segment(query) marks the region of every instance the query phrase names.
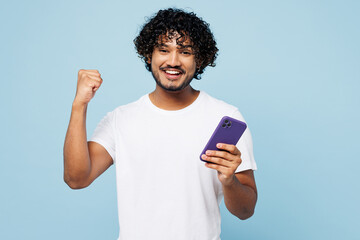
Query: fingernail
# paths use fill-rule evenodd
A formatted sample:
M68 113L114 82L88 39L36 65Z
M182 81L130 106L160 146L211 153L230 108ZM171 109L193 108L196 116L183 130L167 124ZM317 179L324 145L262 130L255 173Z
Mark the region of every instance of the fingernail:
M217 146L218 147L222 147L222 144L218 143Z

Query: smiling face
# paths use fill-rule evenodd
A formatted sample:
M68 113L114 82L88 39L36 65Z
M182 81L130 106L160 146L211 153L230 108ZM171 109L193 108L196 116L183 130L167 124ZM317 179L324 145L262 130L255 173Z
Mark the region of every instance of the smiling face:
M183 41L177 41L179 34L175 34L171 39L165 36L161 36L159 40L159 44L155 46L149 63L151 63L151 71L154 78L157 84L162 88L167 91L173 91L171 92L179 91L186 88L189 85L193 78L196 70L196 61L194 51L191 42L188 38Z

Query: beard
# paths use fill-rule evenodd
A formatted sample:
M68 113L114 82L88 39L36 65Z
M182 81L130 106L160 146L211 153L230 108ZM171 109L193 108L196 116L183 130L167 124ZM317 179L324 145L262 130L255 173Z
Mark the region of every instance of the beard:
M161 83L160 78L159 80L160 76L159 75L157 76L154 75L153 71L151 71L153 77L157 85L161 87L163 89L167 91L174 92L176 92L184 89L188 86L189 86L192 81L194 77L195 73L189 78L184 80L184 81L181 85L177 86L170 86L168 87ZM161 71L160 69L159 71Z

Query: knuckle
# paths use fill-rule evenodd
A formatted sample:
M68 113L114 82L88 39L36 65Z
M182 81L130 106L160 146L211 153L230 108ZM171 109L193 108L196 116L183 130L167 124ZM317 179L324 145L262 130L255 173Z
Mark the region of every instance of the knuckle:
M221 157L226 157L226 154L228 154L224 151L219 151L218 155Z
M210 160L214 163L217 164L221 164L220 161L220 159L216 157L214 157Z
M230 154L226 152L222 152L221 155L222 158L227 159L230 157Z
M229 158L233 158L234 156L235 155L231 152L227 152L227 157Z
M216 151L215 153L214 151L214 156L217 156L222 157L223 153L222 151Z

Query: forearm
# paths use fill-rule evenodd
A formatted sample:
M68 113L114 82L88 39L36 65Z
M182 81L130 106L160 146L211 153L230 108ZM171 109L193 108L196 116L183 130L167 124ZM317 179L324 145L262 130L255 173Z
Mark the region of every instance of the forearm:
M90 173L90 160L88 147L87 143L86 126L86 117L87 105L81 104L76 104L74 101L72 108L71 116L65 140L64 147L64 181L72 188L82 188L85 180L86 180Z
M234 176L234 180L232 184L228 186L223 185L224 201L227 208L232 214L243 220L247 219L253 215L257 199L257 192L251 187L243 184Z

